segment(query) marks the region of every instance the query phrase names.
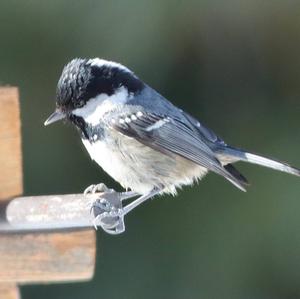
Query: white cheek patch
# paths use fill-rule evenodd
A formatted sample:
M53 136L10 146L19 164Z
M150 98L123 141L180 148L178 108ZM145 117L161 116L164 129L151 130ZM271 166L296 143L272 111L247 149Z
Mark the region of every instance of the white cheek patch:
M74 109L72 113L77 116L83 117L85 120L94 113L97 109L97 107L101 106L104 101L109 98L107 94L101 94L96 97L89 100L84 106L80 108Z
M120 87L116 92L116 93L110 96L106 94L101 94L87 101L86 105L80 108L75 109L72 113L77 116L82 117L86 123L93 125L98 125L100 120L103 118L104 114L112 110L118 106L118 105L123 104L127 101L128 95L128 90L124 87Z

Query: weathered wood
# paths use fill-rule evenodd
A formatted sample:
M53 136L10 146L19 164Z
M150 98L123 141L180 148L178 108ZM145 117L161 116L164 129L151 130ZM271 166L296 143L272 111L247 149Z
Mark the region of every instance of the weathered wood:
M22 198L12 202L12 218L19 224L15 230L4 219L4 212L7 207L5 202L1 201L0 217L3 221L0 225L0 298L11 299L19 298L19 292L16 284L21 283L55 282L85 280L89 279L93 276L95 261L96 242L94 229L84 230L53 232L53 229L65 228L57 225L61 220L71 221L76 214L78 221L82 221L81 217L85 212L84 221L88 220L88 206L83 206L85 202L81 194L81 204L78 208L72 201L72 195L66 203L60 198L53 197L50 205L45 201L35 203L34 197ZM22 167L20 121L19 114L18 92L17 88L3 87L0 90L0 102L1 106L0 113L0 163L1 167L0 178L0 199L7 199L22 194ZM27 216L32 220L36 228L38 220L42 229L43 222L48 223L48 227L52 231L35 233L31 232L14 233L16 229L21 230L26 226ZM55 213L57 221L52 223ZM20 224L20 217L26 221ZM70 211L69 216L64 211L64 206L66 211ZM78 209L82 212L78 214Z
M92 227L91 204L100 194L91 194L87 195L79 194L69 194L67 195L56 195L19 197L12 200L8 205L6 212L6 216L13 229L19 229L23 230L30 229L34 230L49 229L58 229L82 227ZM1 225L0 230L2 230Z
M0 299L19 299L20 297L19 288L14 284L9 284L11 283L5 284L1 284L0 282Z
M10 226L2 224L0 224L0 231L15 230L37 230L58 229L73 228L92 227L94 226L93 221L95 213L91 209L93 203L102 196L115 208L117 209L122 207L122 193L116 192L112 190L108 190L107 192L100 194L89 194L85 195L81 194L55 195L18 197L10 201L6 210L6 217ZM96 212L96 216L102 213L106 210L98 207Z
M93 275L95 262L95 233L93 229L85 231L33 234L34 233L22 234L12 234L0 235L0 282L6 282L28 283L73 281L90 279Z
M0 176L0 199L4 199L22 194L23 189L22 180L22 166L21 145L20 122L20 116L18 96L18 90L14 87L0 87L0 103L1 107L0 112L0 163L1 167Z

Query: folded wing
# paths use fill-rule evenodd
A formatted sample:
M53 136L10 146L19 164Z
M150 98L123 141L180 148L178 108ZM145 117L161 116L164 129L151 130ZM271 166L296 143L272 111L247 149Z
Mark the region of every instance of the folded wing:
M245 182L231 172L224 168L213 152L201 137L200 135L196 134L193 126L189 126L188 122L185 122L180 119L174 118L145 111L139 111L134 114L124 115L123 113L117 116L110 124L112 128L127 136L134 138L143 144L163 153L167 155L176 154L212 171L224 177L240 189L244 191Z

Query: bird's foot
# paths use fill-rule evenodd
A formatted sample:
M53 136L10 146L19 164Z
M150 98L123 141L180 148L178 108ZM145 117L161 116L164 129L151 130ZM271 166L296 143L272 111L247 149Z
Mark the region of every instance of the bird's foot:
M114 235L123 233L125 231L125 227L124 216L122 212L122 208L117 210L113 210L109 212L104 212L98 215L94 218L93 223L96 229L97 229L98 226L101 226L104 231L110 234L114 234Z
M84 193L89 199L87 204L90 208L91 214L93 218L93 223L96 229L99 225L106 232L110 234L119 234L125 231L124 215L128 213L128 208L130 204L124 207L123 207L122 203L123 201L134 197L138 195L135 191L120 192L116 192L115 190L108 188L102 183L96 185L92 185L85 189ZM96 194L96 200L95 196L90 196Z
M152 191L146 194L142 195L130 203L123 207L122 204L122 199L128 199L130 194L130 197L134 197L137 193L129 191L131 192L118 193L116 192L112 193L102 194L94 203L91 210L93 214L94 218L93 222L95 227L100 226L108 233L113 234L119 234L125 231L124 216L148 199L154 196L160 192L160 189L153 189Z
M93 184L87 187L84 191L84 195L90 194L101 193L109 193L116 192L112 189L109 189L104 183L101 183L97 184Z
M106 232L110 234L119 234L125 231L124 216L122 212L122 202L119 196L115 196L120 194L116 192L114 193L109 193L99 197L99 198L94 201L91 207L91 212L93 219L93 223L96 230L99 225Z

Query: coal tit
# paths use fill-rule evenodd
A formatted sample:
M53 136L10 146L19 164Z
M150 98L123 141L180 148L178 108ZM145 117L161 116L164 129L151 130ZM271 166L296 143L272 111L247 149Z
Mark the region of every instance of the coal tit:
M123 219L125 215L146 200L158 194L168 193L175 195L177 189L185 185L190 185L199 180L210 171L222 176L243 192L248 183L245 177L233 166L234 162L243 161L261 165L299 176L300 170L286 164L237 148L228 145L212 131L188 113L178 108L142 81L130 70L121 64L97 58L93 59L74 59L65 66L57 85L56 111L46 120L45 126L64 118L74 124L80 132L82 141L92 159L127 190L132 190L121 194L121 201L128 198L139 197L130 203L123 207L119 205L117 210L113 204L102 199L102 203L106 203L106 211L98 215L98 223L106 231L110 233L119 233L124 231ZM87 188L87 191L96 191L99 186Z

